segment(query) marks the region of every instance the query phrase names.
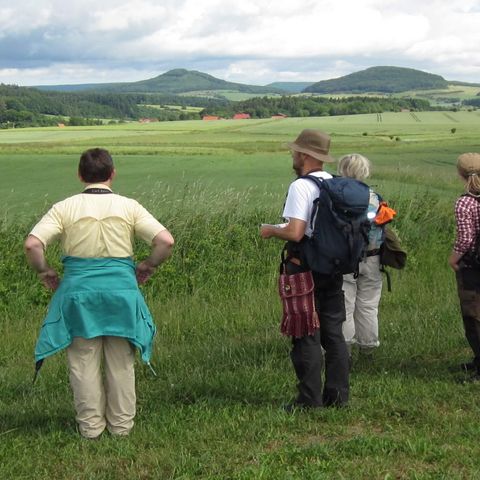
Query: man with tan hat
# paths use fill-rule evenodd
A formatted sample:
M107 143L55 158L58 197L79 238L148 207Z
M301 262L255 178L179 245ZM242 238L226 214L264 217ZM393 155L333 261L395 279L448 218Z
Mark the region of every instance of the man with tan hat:
M332 406L347 406L349 394L349 363L348 352L342 331L342 325L345 320L344 298L342 288L343 278L342 274L325 275L313 272L315 305L320 321L320 328L311 335L307 334L299 338L292 337L291 359L298 379L298 395L294 402L287 405L286 409ZM319 196L319 190L315 183L303 178L298 178L290 185L282 216L289 222L284 226L262 225L260 233L264 239L275 237L286 241L287 260L286 269L289 275L307 270L299 248L299 242L306 236L312 236L312 229L310 222L314 200ZM336 161L329 154L330 138L326 133L312 129L304 129L295 141L288 144L292 154L293 168L298 177L310 174L323 180L333 177L323 170L324 163L330 163ZM322 379L322 370L325 365L325 381L323 386ZM323 357L322 346L325 351L325 362Z
M466 371L473 371L473 375L468 381L480 382L480 258L479 254L480 218L480 153L464 153L457 158L457 170L464 183L466 193L460 196L457 200L455 206L456 229L457 233L453 249L449 259L450 266L456 273L457 286L466 338L473 352L473 361L464 363L460 366Z

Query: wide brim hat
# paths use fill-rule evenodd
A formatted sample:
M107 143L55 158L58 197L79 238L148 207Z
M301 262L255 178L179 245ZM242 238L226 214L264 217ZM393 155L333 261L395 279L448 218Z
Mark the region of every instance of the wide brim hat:
M333 157L329 155L330 141L330 136L318 130L312 129L304 129L299 135L294 142L287 143L287 147L291 150L306 154L320 161L332 163L336 161Z
M459 169L463 170L466 174L473 173L480 173L480 153L464 153L459 156L457 160L457 165Z

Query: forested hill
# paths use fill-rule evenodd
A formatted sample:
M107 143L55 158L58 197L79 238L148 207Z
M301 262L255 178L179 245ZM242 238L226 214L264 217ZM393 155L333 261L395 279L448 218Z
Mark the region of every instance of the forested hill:
M427 110L431 108L428 101L417 99L381 98L368 97L332 98L305 96L257 97L242 102L238 102L200 97L193 97L146 93L59 92L42 92L32 88L4 85L0 85L0 128L14 128L32 126L42 126L62 124L76 125L103 124L108 118L112 121L127 120L137 120L143 117L160 120L179 120L200 119L205 113L230 118L237 112L249 113L252 118L267 118L279 114L297 117L375 113L405 109L416 110ZM191 111L186 107L197 107Z
M265 86L272 88L280 89L286 92L293 93L300 93L306 88L312 85L315 82L274 82Z
M230 118L236 112L240 111L248 114L253 118L268 118L277 114L281 114L292 117L330 116L390 112L398 112L402 110L422 111L431 110L432 108L429 102L421 99L405 98L394 98L366 97L356 96L352 97L332 98L317 96L283 96L281 97L269 97L253 98L240 102L231 103L221 107L205 108L204 113L216 115L226 118Z
M175 69L151 79L128 83L94 84L86 84L84 90L114 93L153 93L176 94L209 90L229 90L248 93L257 93L261 94L276 93L285 93L282 89L271 87L256 86L230 82L222 80L205 73L183 69ZM36 87L42 90L58 90L64 91L73 90L78 91L82 89L82 85L60 85L56 86L48 86Z
M328 94L341 93L366 93L370 92L387 93L393 93L411 90L417 90L440 89L447 88L448 82L441 76L409 68L382 66L373 67L338 78L318 82L306 88L303 92Z
M167 112L148 106L152 105L169 105L203 107L219 107L229 102L225 100L206 98L143 93L133 94L121 94L93 92L60 92L42 91L32 88L0 84L0 128L55 125L66 121L70 124L78 123L90 119L138 119L142 117L152 117L164 120L175 120L198 119L198 114L181 109Z

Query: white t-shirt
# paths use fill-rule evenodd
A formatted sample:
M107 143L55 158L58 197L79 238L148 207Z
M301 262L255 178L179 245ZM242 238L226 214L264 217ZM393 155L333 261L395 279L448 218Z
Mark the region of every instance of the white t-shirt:
M319 189L313 181L308 179L297 179L290 185L282 216L287 219L295 218L307 222L305 233L307 236L311 236L312 230L310 223L311 215L313 207L313 201L319 196ZM327 172L321 171L317 171L309 174L321 178L328 179L333 177Z

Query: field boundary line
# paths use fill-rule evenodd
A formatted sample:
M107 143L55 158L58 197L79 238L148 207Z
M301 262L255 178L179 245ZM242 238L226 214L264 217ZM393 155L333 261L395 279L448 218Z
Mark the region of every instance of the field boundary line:
M442 112L445 117L451 121L455 123L459 123L459 120L453 117L449 114L445 112Z

